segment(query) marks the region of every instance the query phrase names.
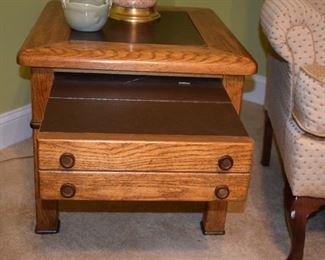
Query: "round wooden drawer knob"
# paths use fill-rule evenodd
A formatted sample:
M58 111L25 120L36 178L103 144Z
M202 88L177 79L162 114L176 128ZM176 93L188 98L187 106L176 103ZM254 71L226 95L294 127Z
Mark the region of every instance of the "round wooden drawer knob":
M60 194L61 192L62 197L66 198L70 198L74 197L74 196L76 192L76 188L73 184L67 183L66 183L62 185L60 189Z
M218 186L215 190L215 194L218 199L222 199L223 200L229 197L230 193L230 191L228 187L229 186Z
M75 158L73 154L67 153L65 153L61 155L60 159L60 163L62 167L68 169L72 168L75 164Z
M230 170L233 166L234 162L231 156L227 155L222 157L218 160L218 165L220 169L226 171Z

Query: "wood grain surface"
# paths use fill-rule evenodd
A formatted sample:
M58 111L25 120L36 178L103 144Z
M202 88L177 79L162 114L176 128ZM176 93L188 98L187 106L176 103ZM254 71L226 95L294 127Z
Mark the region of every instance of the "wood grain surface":
M214 175L201 173L194 174L184 173L141 173L127 172L123 173L119 172L69 172L69 173L57 171L40 171L40 195L42 199L51 200L64 199L60 193L60 189L63 184L68 183L75 185L76 189L76 193L72 200L119 200L180 201L209 201L217 199L214 192L217 185L228 185L230 192L230 197L226 200L245 200L249 180L249 176L245 174L231 174L227 175L219 174Z
M254 141L247 137L201 136L177 136L125 135L42 133L34 129L36 216L36 231L40 233L56 232L58 228L58 200L63 199L59 192L63 183L73 183L77 188L74 200L158 200L210 201L204 217L204 222L206 230L223 229L226 213L225 201L216 200L214 190L217 185L228 185L230 190L229 204L244 202L247 193ZM54 0L49 2L17 55L17 60L20 65L32 67L32 123L41 125L54 79L54 71L94 72L98 73L206 77L223 78L223 84L237 112L240 108L244 76L254 74L258 65L221 21L211 10L201 8L169 7L161 7L160 10L187 12L206 44L201 45L169 45L70 40L71 30L65 21L60 1ZM67 152L74 153L77 162L72 170L62 170L59 161L61 154ZM234 160L234 167L228 172L222 172L217 165L218 157L230 154Z
M203 230L207 235L210 234L224 234L225 230L226 215L227 215L228 204L229 204L227 200L219 200L217 201L211 201L206 203L206 209L203 215L202 222L202 226Z
M47 6L28 39L23 46L18 55L18 63L24 66L75 69L82 69L158 73L220 75L247 75L254 74L256 70L256 63L224 25L210 9L185 9L206 42L205 46L190 46L122 43L87 41L69 41L69 33L62 14L62 9L58 1L52 1ZM46 19L51 19L51 22L46 22Z
M228 95L232 102L232 103L238 114L240 113L241 106L242 100L242 96L245 78L242 76L225 76L223 79L223 84L226 90Z
M34 172L35 194L35 211L36 221L35 232L38 233L56 232L58 230L59 220L58 202L56 200L46 201L42 200L40 197L39 174L38 168L37 145L37 137L39 130L35 129L33 131L33 138L34 160Z
M177 172L181 171L188 172L209 172L213 173L222 171L218 166L218 160L223 156L228 155L232 157L235 163L230 172L248 173L250 171L253 147L251 140L248 138L233 138L233 142L228 141L232 139L229 139L220 137L218 142L211 142L208 136L205 141L197 142L188 137L186 142L180 135L177 141L163 141L164 137L157 135L152 135L152 140L146 138L142 140L132 140L129 135L121 135L119 140L113 140L111 135L88 135L78 134L80 140L72 137L76 134L61 133L44 133L40 133L38 141L39 147L39 169L62 169L59 160L61 155L65 153L73 154L75 158L74 170L89 170L98 171L102 170L117 171L170 171Z
M59 219L58 202L54 200L50 201L44 201L40 198L39 187L38 157L38 147L37 138L39 133L39 129L34 129L33 132L34 165L35 200L36 220L35 233L54 233L58 231L59 225ZM38 125L42 121L44 114L48 98L50 94L51 89L54 78L54 74L52 70L36 68L31 69L31 85L32 107L32 123Z
M47 103L51 90L54 78L54 74L53 70L47 69L37 68L33 68L31 72L31 84L32 106L32 122L40 124L43 119L45 110Z

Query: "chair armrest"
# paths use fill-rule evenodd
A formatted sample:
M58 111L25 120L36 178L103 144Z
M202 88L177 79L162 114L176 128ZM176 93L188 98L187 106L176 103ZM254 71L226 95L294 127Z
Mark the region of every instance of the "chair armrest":
M292 113L295 120L298 125L305 131L311 134L321 137L325 137L325 65L313 64L304 66L300 71L298 76L297 83L294 92L294 101Z
M262 8L261 23L264 31L270 43L276 52L292 65L295 74L299 73L299 67L305 64L311 64L316 62L321 63L325 63L325 47L324 40L325 30L325 17L306 0L266 0Z

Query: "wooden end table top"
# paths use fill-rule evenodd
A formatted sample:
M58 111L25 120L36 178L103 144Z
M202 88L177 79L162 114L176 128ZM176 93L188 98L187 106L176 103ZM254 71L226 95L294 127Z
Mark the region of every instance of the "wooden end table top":
M59 1L53 0L47 5L18 54L18 63L22 66L55 69L98 70L121 72L165 74L193 74L201 76L216 76L231 75L242 76L255 74L257 66L253 59L211 9L195 8L160 7L159 11L163 13L161 21L171 19L167 14L173 12L183 12L189 16L193 24L193 28L197 30L203 40L203 44L197 43L184 45L171 42L162 44L148 41L133 42L122 42L99 39L92 40L73 36L71 30L67 24ZM147 29L142 28L141 34Z

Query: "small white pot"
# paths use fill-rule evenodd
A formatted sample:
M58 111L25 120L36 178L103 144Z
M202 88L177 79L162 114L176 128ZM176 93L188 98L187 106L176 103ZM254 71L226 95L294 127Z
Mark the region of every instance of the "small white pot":
M67 22L73 30L74 29L80 31L88 32L92 32L100 30L105 24L107 20L109 11L111 6L112 0L61 0L63 9L64 9L64 14Z

